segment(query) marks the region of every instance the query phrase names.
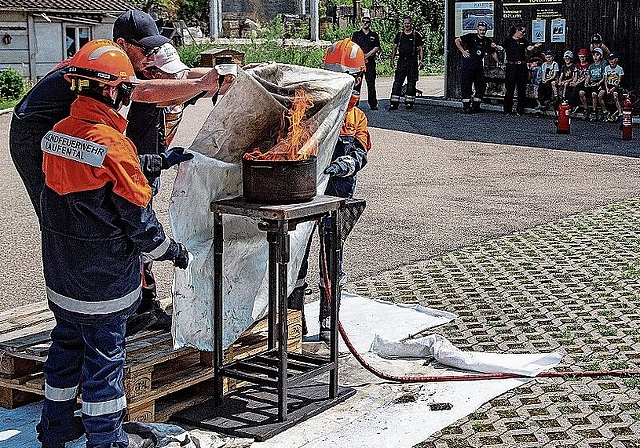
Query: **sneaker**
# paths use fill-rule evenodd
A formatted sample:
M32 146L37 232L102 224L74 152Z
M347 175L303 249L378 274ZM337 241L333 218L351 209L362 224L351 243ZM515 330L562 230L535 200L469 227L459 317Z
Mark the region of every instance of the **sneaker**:
M600 118L600 120L604 122L609 121L610 115L611 115L609 111L605 111Z
M80 416L73 416L73 432L67 437L66 442L71 442L83 436L86 432ZM42 442L42 432L41 425L39 422L36 426L36 430L38 434L36 439L40 442ZM65 448L65 443L60 443L62 444L44 445L43 444L43 448Z
M398 104L392 104L389 106L389 110L397 110L398 108Z
M609 119L610 122L614 122L618 121L618 120L620 116L619 110L618 112L617 110L610 114Z
M408 103L407 105L406 103L406 108L407 110L411 110L413 107L413 103Z
M375 106L371 106L370 109L371 110L378 110L378 106L376 104Z
M470 108L463 108L463 113L466 114L472 114L473 112L474 111Z
M157 323L158 320L153 310L138 314L134 314L128 317L127 321L126 336L130 336L135 334L148 328Z
M594 122L598 121L599 118L598 113L597 111L594 112L590 114L589 120L590 122Z
M583 120L586 121L590 121L590 115L591 113L589 109L588 109L584 111L583 116Z
M577 114L582 108L582 106L581 105L577 105L579 106L575 106L572 110L571 113L573 114Z

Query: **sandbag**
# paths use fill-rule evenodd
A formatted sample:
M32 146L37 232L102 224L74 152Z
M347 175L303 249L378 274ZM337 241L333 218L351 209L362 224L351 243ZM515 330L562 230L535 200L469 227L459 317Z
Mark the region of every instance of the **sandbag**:
M211 112L189 149L195 153L194 159L179 166L169 206L170 225L175 239L184 243L193 256L193 260L186 271L175 269L173 287L173 335L175 348L187 346L214 351L213 324L213 214L210 210L210 202L242 195L242 155L256 148L266 151L276 143L283 115L288 108L297 88L303 88L312 98L314 104L307 114L313 135L318 144L317 192L323 193L329 177L322 172L330 163L353 85L353 78L348 75L323 70L276 63L251 65L239 70L237 81ZM268 248L265 232L259 231L255 219L224 214L223 295L223 348L227 347L254 322L266 314L268 307ZM290 233L290 262L288 266L288 286L291 293L314 223L303 223Z

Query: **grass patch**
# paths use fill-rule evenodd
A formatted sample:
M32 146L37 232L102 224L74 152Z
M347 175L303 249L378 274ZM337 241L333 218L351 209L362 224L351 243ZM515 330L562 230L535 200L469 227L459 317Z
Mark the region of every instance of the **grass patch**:
M0 110L9 109L14 107L19 101L19 99L14 99L16 100L4 101L0 101Z

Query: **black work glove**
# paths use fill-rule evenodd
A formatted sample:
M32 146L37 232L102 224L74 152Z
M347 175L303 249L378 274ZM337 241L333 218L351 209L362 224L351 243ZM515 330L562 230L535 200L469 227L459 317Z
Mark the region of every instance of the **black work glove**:
M195 156L190 153L185 153L185 149L182 147L173 147L160 154L162 161L161 169L166 169L170 167L178 164L185 161L190 160Z
M188 266L189 260L189 253L184 245L175 241L171 238L169 246L165 253L161 256L155 259L158 261L164 261L169 260L173 261L174 266L184 270Z
M180 269L186 269L189 263L189 253L185 246L181 243L177 243L178 247L178 252L173 261L174 266Z
M341 156L336 159L324 170L324 173L332 176L341 177L347 177L353 175L355 172L355 159L352 157L347 155L345 156Z

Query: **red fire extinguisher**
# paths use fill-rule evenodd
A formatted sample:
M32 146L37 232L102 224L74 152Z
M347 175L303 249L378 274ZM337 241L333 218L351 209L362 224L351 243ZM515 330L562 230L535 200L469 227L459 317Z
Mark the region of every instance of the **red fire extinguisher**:
M557 134L570 134L570 107L569 103L565 100L558 107L558 113Z
M623 101L623 109L622 132L622 140L631 140L632 136L632 102L628 98Z

